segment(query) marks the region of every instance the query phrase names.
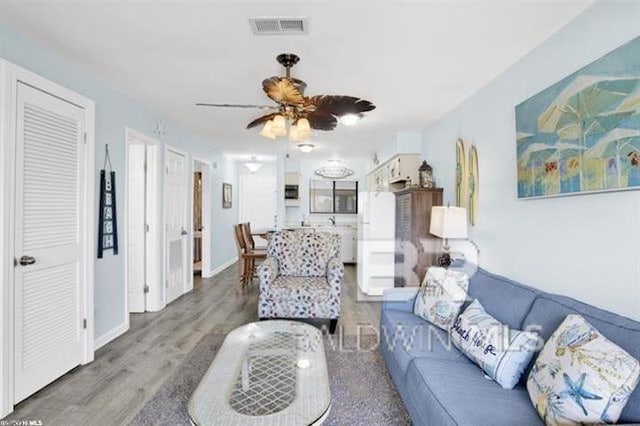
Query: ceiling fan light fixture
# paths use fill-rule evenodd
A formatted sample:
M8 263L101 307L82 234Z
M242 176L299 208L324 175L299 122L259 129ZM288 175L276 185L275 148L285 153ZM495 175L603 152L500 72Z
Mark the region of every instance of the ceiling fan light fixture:
M355 126L359 122L361 118L361 114L345 114L340 117L340 122L345 125L350 127Z
M287 135L287 131L285 118L281 115L277 115L273 118L273 122L271 128L271 133L276 136L285 136Z
M269 120L265 124L263 128L260 132L260 135L269 139L274 140L276 139L276 135L272 132L273 121Z
M303 140L299 138L299 135L298 126L294 124L295 125L291 125L289 132L289 141L296 142Z
M311 132L311 128L308 119L304 118L301 118L297 120L297 127L300 131L307 132Z
M302 151L304 153L310 153L315 147L315 145L309 143L305 143L303 144L299 144L297 145L301 152Z
M352 127L363 117L364 113L371 111L376 108L373 103L359 97L344 95L327 95L305 96L306 83L302 80L292 77L291 69L301 59L295 53L282 53L276 57L276 61L285 68L284 75L268 77L262 81L262 88L266 96L276 103L273 105L197 103L198 106L245 108L258 108L269 112L249 122L245 128L250 129L265 124L260 134L265 137L271 139L288 136L290 141L301 142L313 136L317 130L326 131L335 130L339 122ZM255 18L255 30L259 27L268 31L279 28L283 31L300 28L306 21L295 18L268 18ZM291 132L287 131L292 126Z

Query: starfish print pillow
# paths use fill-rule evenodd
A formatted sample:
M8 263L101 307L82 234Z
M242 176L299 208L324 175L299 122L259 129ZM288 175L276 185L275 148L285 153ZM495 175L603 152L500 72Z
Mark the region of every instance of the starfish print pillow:
M580 315L568 315L547 342L536 360L527 380L527 388L530 398L539 414L547 425L565 425L601 423L616 423L629 397L638 383L640 372L640 363L621 348L607 339Z

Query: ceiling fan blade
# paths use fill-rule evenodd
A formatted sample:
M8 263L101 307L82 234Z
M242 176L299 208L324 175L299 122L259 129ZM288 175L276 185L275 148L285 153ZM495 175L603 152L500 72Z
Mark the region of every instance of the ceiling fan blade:
M338 123L338 120L336 116L325 110L318 110L311 112L307 113L306 117L308 120L311 128L319 130L329 131L334 130Z
M196 106L219 107L243 108L247 108L268 109L279 109L279 106L270 105L266 105L244 104L222 104L202 103L196 103Z
M248 129L255 127L270 120L274 118L279 113L272 113L260 117L256 119L249 123L246 127Z
M348 114L358 114L372 110L376 108L372 103L366 100L351 96L337 95L320 95L316 96L305 98L305 106L311 105L315 106L316 111L325 111L337 117Z
M278 103L286 105L299 105L304 103L304 97L292 79L285 77L271 77L262 81L263 89L267 96Z

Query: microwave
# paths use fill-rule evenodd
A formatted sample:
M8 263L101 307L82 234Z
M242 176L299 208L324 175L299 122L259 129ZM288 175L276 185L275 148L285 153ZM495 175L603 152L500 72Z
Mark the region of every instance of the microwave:
M295 200L299 199L299 186L297 185L285 185L285 197L284 195L285 200Z

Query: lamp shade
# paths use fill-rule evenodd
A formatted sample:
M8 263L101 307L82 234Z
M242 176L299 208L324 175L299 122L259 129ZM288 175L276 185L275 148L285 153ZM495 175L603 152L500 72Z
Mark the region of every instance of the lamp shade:
M306 132L310 131L310 125L309 121L305 118L301 118L297 120L297 123L298 129L304 132Z
M298 128L296 124L290 126L289 135L289 140L292 141L300 141L300 139L298 139Z
M467 222L467 216L466 209L458 207L434 206L436 207L432 207L431 214L430 233L438 237L452 239L468 237Z
M271 132L276 136L283 136L287 135L287 132L285 118L281 115L277 115L273 118L273 122L271 128Z
M265 123L265 124L263 128L259 134L269 139L275 140L277 136L273 134L272 129L273 122L270 120Z

